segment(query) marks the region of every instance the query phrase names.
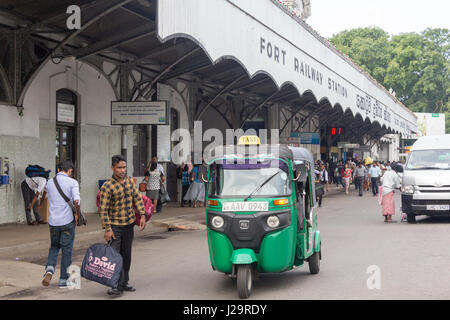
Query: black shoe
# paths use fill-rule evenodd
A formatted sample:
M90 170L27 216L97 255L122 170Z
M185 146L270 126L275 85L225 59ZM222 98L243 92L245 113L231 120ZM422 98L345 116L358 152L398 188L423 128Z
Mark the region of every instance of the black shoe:
M109 289L107 292L108 295L121 296L123 293L123 291L116 288L111 288L113 289Z
M123 286L123 291L130 292L135 292L136 290L134 287L126 285L128 286L124 287Z

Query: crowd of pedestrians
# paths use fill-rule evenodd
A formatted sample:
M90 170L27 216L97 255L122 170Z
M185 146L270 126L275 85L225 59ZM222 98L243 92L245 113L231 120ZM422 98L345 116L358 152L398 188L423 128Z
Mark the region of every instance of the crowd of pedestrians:
M322 203L322 198L325 188L328 192L328 185L335 184L336 189L342 189L348 195L351 184L353 183L361 198L365 193L371 191L373 196L379 198L379 202L382 207L382 214L385 218L385 222L392 222L392 217L395 213L394 191L401 188L401 177L400 175L403 171L403 164L398 162L392 162L375 161L370 158L362 159L357 158L353 159L347 159L345 162L341 160L336 163L332 161L325 163L320 160L317 161L316 172L316 196L320 207ZM326 188L322 187L326 184Z

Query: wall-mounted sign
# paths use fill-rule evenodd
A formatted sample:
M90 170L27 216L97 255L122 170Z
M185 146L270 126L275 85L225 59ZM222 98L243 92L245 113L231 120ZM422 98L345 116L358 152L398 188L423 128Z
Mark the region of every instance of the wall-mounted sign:
M320 144L320 135L319 133L301 132L300 134L301 144L316 144L316 145Z
M358 149L358 151L363 152L370 152L370 147L367 145L360 145Z
M338 143L338 148L351 149L359 149L360 145L359 144L349 143L345 143L347 144L343 144L339 145Z
M300 144L300 137L281 137L280 136L279 141L282 144L286 144L290 145L294 144L296 145Z
M318 133L304 132L291 132L290 137L288 138L283 138L284 143L291 144L289 143L304 144L320 144L320 134Z
M167 101L131 102L111 101L111 125L168 125L168 108Z
M61 103L57 103L57 122L75 123L75 105Z

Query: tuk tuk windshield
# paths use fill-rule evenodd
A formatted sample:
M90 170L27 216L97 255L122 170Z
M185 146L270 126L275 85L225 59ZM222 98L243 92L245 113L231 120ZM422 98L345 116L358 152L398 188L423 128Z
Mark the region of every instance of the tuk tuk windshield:
M223 163L217 162L211 167L208 194L211 197L247 197L251 195L251 197L272 197L287 196L291 194L291 184L288 166L283 160L266 160L262 162L251 162L246 159L245 162L229 163L223 161Z

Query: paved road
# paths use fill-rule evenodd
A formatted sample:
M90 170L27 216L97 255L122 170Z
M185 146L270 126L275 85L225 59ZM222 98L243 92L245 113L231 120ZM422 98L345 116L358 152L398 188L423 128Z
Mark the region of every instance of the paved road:
M450 249L450 218L419 218L416 224L400 223L399 213L394 217L399 223L384 224L377 198L366 192L361 198L354 191L348 196L334 190L324 198L324 206L320 210L319 224L322 236L323 251L320 274L314 276L309 273L307 265L295 270L279 274L263 274L254 285L251 299L446 299L450 299ZM213 299L238 299L235 280L212 270L210 265L205 230L168 232L153 234L135 241L130 283L137 288L137 292L125 294L118 299ZM55 280L52 286L34 291L23 299L112 299L106 295L106 288L83 279L81 290L57 289ZM379 267L381 278L381 288L369 290L367 286L368 275L367 268L372 265ZM77 252L73 262L81 266L82 252ZM397 209L400 203L399 193L397 195Z

